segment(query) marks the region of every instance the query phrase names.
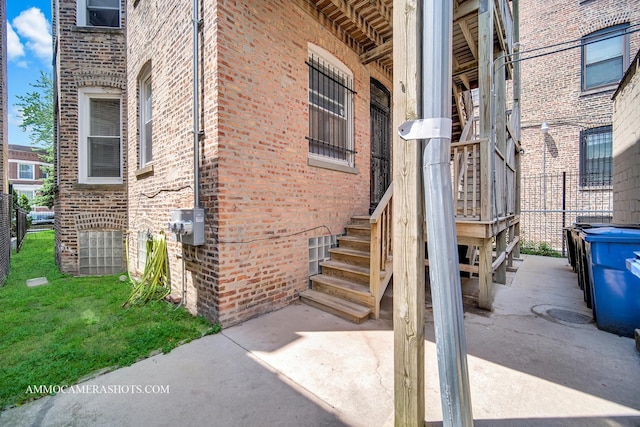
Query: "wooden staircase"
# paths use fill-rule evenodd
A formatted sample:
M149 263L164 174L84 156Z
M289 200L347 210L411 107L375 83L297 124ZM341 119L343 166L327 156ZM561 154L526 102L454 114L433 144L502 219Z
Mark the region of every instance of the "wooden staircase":
M321 263L322 273L311 277L311 289L301 292L301 299L306 303L356 323L360 323L370 317L375 317L377 313L377 304L376 297L372 294L370 285L371 277L370 273L371 257L371 230L370 217L366 216L352 217L351 224L346 226L347 236L338 237L339 247L330 249L330 260ZM383 281L387 272L382 271L380 276Z

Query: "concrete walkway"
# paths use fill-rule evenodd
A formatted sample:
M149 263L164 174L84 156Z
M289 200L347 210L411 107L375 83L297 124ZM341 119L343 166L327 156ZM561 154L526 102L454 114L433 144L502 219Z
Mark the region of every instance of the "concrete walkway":
M299 303L174 349L170 354L156 356L81 384L78 393L58 394L0 413L0 425L13 426L358 426L393 426L393 334L391 322L391 300L387 297L381 319L358 326ZM477 426L640 426L640 357L634 348L634 340L599 331L590 320L577 280L565 260L527 256L509 286L497 285L493 314L469 308L465 316L473 414ZM442 425L433 325L427 309L426 340L426 425Z

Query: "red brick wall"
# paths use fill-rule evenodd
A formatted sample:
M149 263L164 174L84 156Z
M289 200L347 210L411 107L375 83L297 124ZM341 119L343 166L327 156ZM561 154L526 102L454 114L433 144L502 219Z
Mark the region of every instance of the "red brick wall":
M126 101L125 18L126 14L122 14L122 29L107 29L76 26L76 0L54 0L54 9L57 2L60 10L54 17L54 27L59 32L56 40L57 48L55 59L57 99L57 116L60 124L54 129L60 145L55 149L60 159L55 172L58 178L58 189L55 200L56 259L61 271L74 274L78 273L77 250L77 215L96 217L95 228L102 228L106 223L94 214L109 213L108 218L117 218L117 221L107 221L108 228L121 229L127 214L126 184L127 178L126 156L123 163L123 185L87 185L78 183L78 89L85 87L101 87L121 89L122 93L122 117L126 117ZM123 152L126 152L127 130L123 125ZM126 2L122 0L123 9Z
M187 257L197 257L198 262L188 262L188 308L229 325L288 304L308 285L308 238L326 234L325 225L334 234L340 234L352 215L367 213L369 202L369 83L372 76L391 86L386 78L359 64L358 56L308 15L289 2L241 2L219 1L205 4L201 37L201 125L205 133L201 143L201 203L207 210L205 245ZM175 1L168 9L151 11L143 1L136 8L129 4L129 92L134 93L139 73L145 64L151 63L154 100L154 150L153 173L136 177L130 172L130 227L134 232L150 227L154 230L165 229L171 208L193 206L192 190L162 193L152 199L138 195L164 189L176 189L192 184L191 85L191 34L189 1ZM308 126L308 69L306 64L309 42L328 50L352 71L355 85L355 142L357 175L308 166ZM136 147L136 99L129 99L130 148L129 160L132 165L138 155ZM177 243L171 246L172 278L175 294L181 283ZM158 25L166 18L176 23L169 28Z

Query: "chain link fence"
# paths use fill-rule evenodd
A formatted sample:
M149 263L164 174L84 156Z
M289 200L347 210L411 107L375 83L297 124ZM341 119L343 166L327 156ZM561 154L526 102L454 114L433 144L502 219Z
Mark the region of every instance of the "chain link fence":
M0 286L2 286L9 273L10 258L11 252L11 233L12 211L12 198L10 194L0 193Z
M545 244L549 247L566 255L566 246L563 229L575 223L611 223L613 214L612 190L610 186L582 186L583 180L579 172L560 172L522 177L521 184L521 237L523 245L532 244Z

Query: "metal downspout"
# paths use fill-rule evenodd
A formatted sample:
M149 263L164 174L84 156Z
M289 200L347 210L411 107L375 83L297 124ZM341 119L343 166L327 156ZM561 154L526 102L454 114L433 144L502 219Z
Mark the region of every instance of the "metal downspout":
M199 91L199 82L198 53L199 44L198 41L199 20L198 13L198 0L193 0L193 14L192 18L193 24L193 106L193 134L194 156L194 182L193 186L194 196L194 208L200 207L199 188L199 136L200 132L199 127L199 105L198 101Z
M432 297L444 426L464 427L473 425L468 377L466 342L464 326L455 219L450 170L450 157L451 137L428 139L423 152L423 172L425 199L425 208ZM426 0L423 9L422 101L423 117L451 119L452 105L451 69L453 0Z

